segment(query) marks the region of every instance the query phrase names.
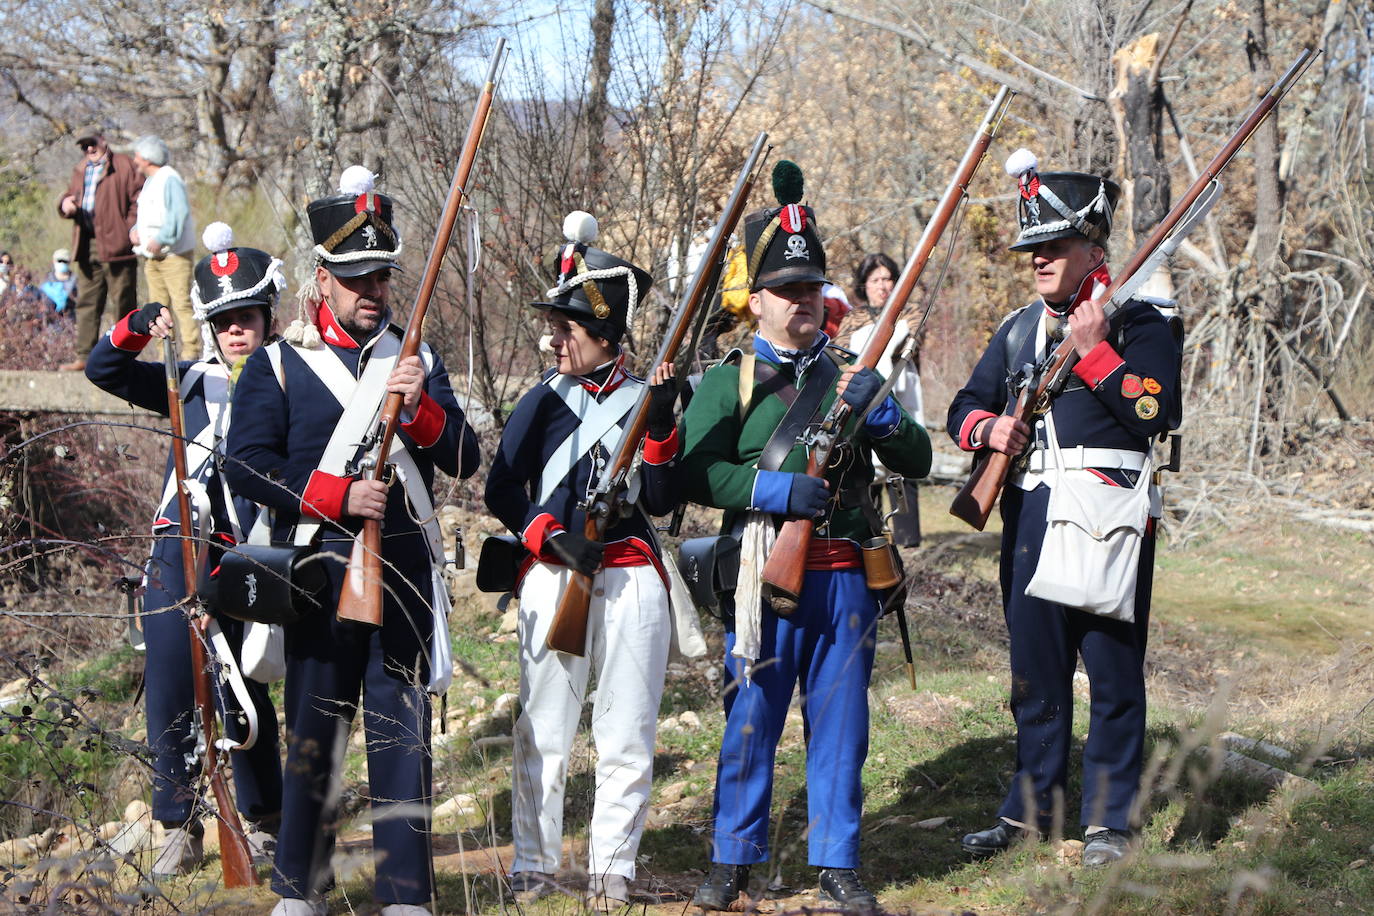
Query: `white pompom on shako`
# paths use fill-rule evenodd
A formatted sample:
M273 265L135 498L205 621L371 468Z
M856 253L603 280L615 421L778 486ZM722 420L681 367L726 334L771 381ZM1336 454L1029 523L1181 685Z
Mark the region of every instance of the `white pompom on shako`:
M371 192L375 189L375 183L376 175L364 166L354 165L345 169L340 178L339 190L341 194L354 195L359 195Z
M1008 175L1014 178L1020 178L1028 172L1038 170L1038 159L1033 152L1025 148L1019 148L1008 157L1005 164L1005 170Z
M576 210L567 214L563 223L563 234L568 241L588 245L592 244L599 235L599 223L593 215L585 211Z
M234 235L232 229L228 224L221 221L217 221L209 224L205 229L202 235L202 241L205 247L213 254L226 251L234 246Z

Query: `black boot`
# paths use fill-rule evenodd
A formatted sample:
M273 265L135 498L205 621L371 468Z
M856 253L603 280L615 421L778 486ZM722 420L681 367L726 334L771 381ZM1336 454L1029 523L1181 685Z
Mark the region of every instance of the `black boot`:
M692 904L704 910L725 910L738 898L740 890L747 890L751 866L720 863L713 863L705 880L695 891Z
M821 868L819 875L819 883L822 896L843 908L861 911L872 911L877 909L878 902L876 896L863 885L854 869L846 868Z
M1042 838L1038 833L1009 824L1000 819L997 824L985 830L964 835L961 841L961 845L964 851L979 858L989 857L1007 850L1014 844L1028 837L1034 836L1038 839Z

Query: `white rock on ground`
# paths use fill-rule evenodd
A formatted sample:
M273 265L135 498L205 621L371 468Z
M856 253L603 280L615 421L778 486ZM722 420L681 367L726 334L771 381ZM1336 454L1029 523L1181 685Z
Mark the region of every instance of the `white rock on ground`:
M435 808L433 814L433 821L436 829L474 829L483 825L486 819L478 797L470 794L459 794L450 798Z
M510 715L518 703L519 699L518 695L514 693L506 692L497 697L492 706L491 714L493 718L501 717Z

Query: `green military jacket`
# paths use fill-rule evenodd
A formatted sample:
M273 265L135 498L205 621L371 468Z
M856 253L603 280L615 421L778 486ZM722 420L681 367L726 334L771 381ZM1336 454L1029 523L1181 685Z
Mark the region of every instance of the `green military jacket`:
M740 513L750 508L757 474L756 464L768 440L785 415L788 405L774 392L789 372L764 383L756 375L748 409L741 415L739 366L728 361L706 371L683 417L683 456L678 467L686 500L726 510L721 531L731 532ZM841 467L831 468L826 475L832 493L855 493L869 485L875 476L870 454L875 450L885 467L905 476L919 479L929 473L932 453L928 433L902 409L900 422L891 434L877 441L863 429L849 439L853 446ZM861 540L874 534L856 501L848 498L839 509L832 500L830 515L818 521L817 533L823 536ZM804 473L808 462L805 447L798 443L777 470ZM823 416L837 397L833 387L824 397L817 417ZM779 365L758 356L758 364ZM800 380L804 384L812 368Z

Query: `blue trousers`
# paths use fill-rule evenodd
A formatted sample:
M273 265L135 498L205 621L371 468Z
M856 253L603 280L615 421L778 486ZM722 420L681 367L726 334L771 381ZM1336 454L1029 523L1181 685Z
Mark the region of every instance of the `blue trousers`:
M285 697L288 738L282 822L275 860L273 890L282 897L304 898L327 891L333 880L330 864L340 820L339 797L342 764L350 729L362 701L378 903L427 904L431 898L430 813L431 809L430 698L426 690L429 660L422 652L432 628L431 613L401 574L429 589L427 547L415 538L416 551L385 551L390 566L383 571L387 595L381 628L338 621L332 605L286 628L287 667ZM342 563L328 563L335 597L342 582ZM326 548L342 552L351 544L326 541Z
M194 751L193 723L196 717L190 641L187 619L181 608L169 609L185 596L180 540L174 536L157 539L149 565L142 623L146 642L145 697L148 742L154 753L152 816L167 825L183 825L191 816L196 794L186 755ZM276 713L266 685L246 679L259 724L259 735L253 749L230 754L238 811L251 822L273 821L281 808L282 778ZM232 693L211 676L227 737L238 739L245 733L239 723L241 711ZM243 624L228 618L217 618L232 648L237 652L242 642Z
M808 862L819 867L853 868L858 866L862 796L861 773L868 749L868 688L873 664L878 601L866 585L862 570L807 571L797 611L785 619L763 610L762 656L746 684L741 660L730 656L736 636L727 634L725 662L725 728L719 760L714 805L713 862L750 865L769 859L768 837L775 754L795 685L800 684L807 750Z
M1134 623L1116 620L1025 596L1024 591L1034 573L1044 536L1050 488L1042 485L1030 493L1008 486L1002 501L1003 532L1001 576L1005 616L1009 633L1012 681L1011 706L1017 729L1017 771L998 815L1047 830L1052 826L1056 795L1061 799L1066 785L1073 713L1072 678L1081 655L1091 688L1089 731L1083 755L1081 823L1128 830L1139 785L1146 718L1146 699L1143 667L1150 605L1155 540L1152 528L1142 543Z

